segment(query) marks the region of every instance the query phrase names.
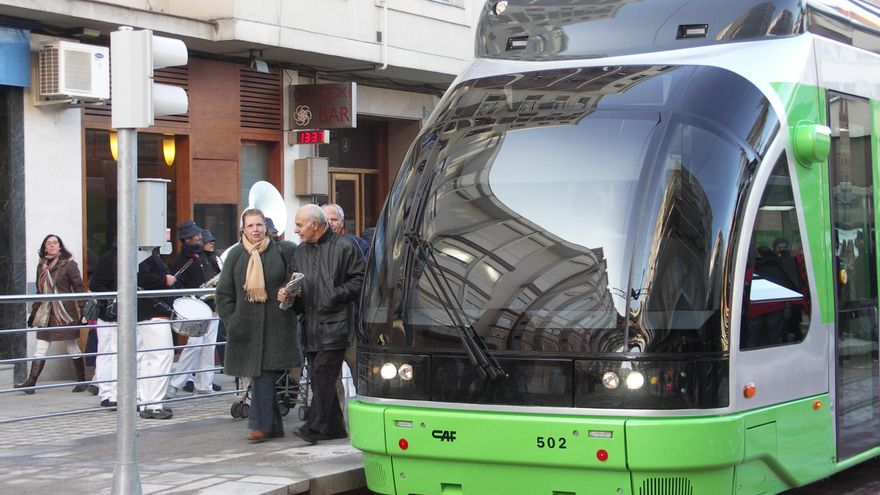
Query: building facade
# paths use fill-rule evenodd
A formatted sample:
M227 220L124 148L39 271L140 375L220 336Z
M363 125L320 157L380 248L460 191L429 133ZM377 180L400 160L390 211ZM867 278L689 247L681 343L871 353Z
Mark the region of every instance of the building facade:
M0 257L8 268L0 281L6 294L33 292L38 246L47 233L59 234L87 276L99 256L111 246L116 235L116 164L111 147L115 137L111 122L112 100L43 97L39 51L57 40L108 48L110 33L122 26L153 30L155 34L185 41L189 52L188 65L157 70L155 81L185 88L189 103L188 114L156 118L154 126L138 130L138 178L168 178L167 228L171 239L176 239L175 225L189 218L216 233L219 250L237 242L238 215L249 203L249 190L256 181L269 181L281 194L289 218L281 226L294 241L292 212L303 203L336 201L346 209L346 230L357 234L374 225L406 149L444 90L472 57L473 31L484 0L100 0L51 0L37 4L26 0L0 0L0 42L5 47L0 65L0 90L2 195L5 207L0 223L6 242L0 242ZM295 89L317 84L331 84L335 88L351 88L344 119L328 122L329 143L296 144ZM26 343L20 336L0 336L0 356L24 357ZM5 329L24 326L24 309L10 306L0 314ZM168 243L164 252L177 252L178 243Z

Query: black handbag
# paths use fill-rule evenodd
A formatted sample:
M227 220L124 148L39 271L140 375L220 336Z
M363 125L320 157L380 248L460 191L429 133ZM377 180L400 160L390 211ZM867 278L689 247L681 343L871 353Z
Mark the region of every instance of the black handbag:
M88 299L83 306L82 317L84 321L94 321L98 319L100 315L100 309L101 303L96 299Z
M102 308L99 314L100 319L106 321L116 321L118 317L118 310L117 299L115 298L110 300L102 300L101 303Z

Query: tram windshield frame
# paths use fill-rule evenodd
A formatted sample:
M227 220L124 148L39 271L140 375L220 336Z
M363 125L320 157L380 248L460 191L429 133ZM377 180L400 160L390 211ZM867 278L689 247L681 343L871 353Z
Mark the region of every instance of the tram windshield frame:
M378 226L365 280L359 387L368 395L460 402L521 403L589 407L721 407L727 403L726 379L730 337L729 323L735 247L757 167L781 125L765 96L752 83L725 69L703 66L624 66L571 68L502 75L463 82L447 94L407 156ZM613 369L622 390L630 385L628 377L640 374L669 397L659 401L609 394L607 369ZM373 373L382 360L407 361L420 379L391 389ZM525 383L537 376L561 376L545 393L523 393ZM477 363L484 352L504 370L504 379L488 378ZM480 382L480 398L465 390Z

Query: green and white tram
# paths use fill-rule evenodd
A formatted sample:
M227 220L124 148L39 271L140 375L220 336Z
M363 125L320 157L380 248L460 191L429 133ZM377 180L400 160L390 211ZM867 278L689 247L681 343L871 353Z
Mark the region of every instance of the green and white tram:
M868 0L489 0L481 17L474 62L450 87L408 153L377 228L362 301L364 335L358 347L358 397L348 405L353 445L362 450L369 489L380 494L433 495L547 494L718 495L772 494L819 479L880 454L880 375L878 369L877 195L872 191L880 179L880 7Z

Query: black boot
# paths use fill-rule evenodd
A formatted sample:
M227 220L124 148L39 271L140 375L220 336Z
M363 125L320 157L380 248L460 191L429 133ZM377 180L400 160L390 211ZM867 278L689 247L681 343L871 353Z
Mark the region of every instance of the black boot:
M20 384L15 384L14 388L32 387L36 385L37 380L41 373L43 369L45 364L45 360L40 359L38 360L34 360L32 363L28 379L24 382ZM29 394L33 394L36 392L32 389L27 389L29 390L24 390L24 393Z
M76 374L76 381L78 382L73 389L72 392L82 392L88 389L88 384L82 382L85 382L85 366L83 358L79 357L80 358L73 358L73 362Z

